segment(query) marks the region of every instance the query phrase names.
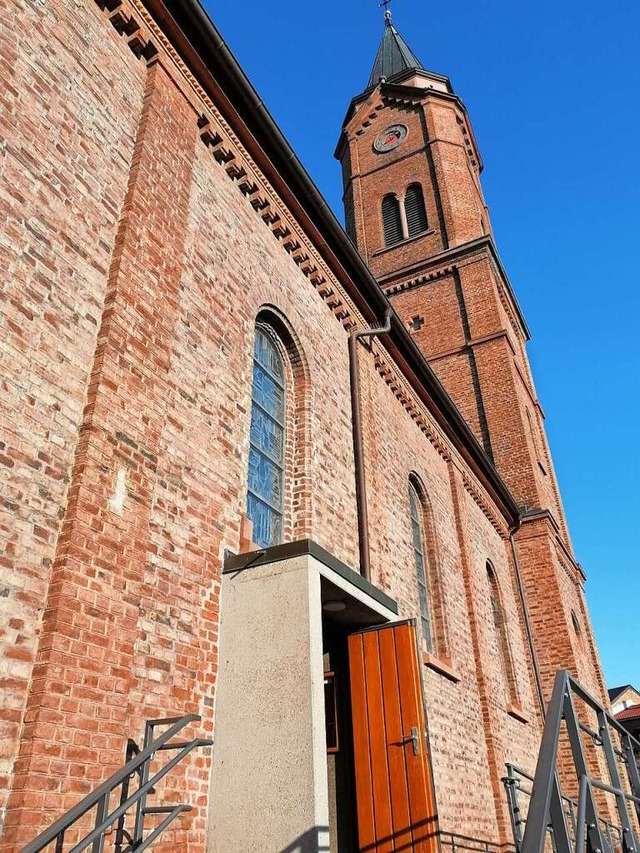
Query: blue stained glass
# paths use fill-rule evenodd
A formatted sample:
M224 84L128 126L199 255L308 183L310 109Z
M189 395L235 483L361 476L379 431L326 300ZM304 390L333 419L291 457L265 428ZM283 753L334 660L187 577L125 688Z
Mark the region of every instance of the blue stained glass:
M258 363L254 363L253 392L253 401L257 403L268 413L282 422L284 411L284 389L276 384L276 383Z
M253 522L253 542L260 547L265 548L280 542L282 538L282 516L272 510L253 495L248 494L247 511L248 516Z
M257 327L255 341L250 438L247 514L253 523L253 541L261 547L269 547L280 542L282 538L282 514L284 475L283 467L284 451L285 391L284 386L285 373L284 362L276 343L264 328Z
M265 456L251 446L249 461L249 489L276 510L280 509L282 502L282 469L274 464Z
M254 359L278 380L283 384L284 382L284 366L282 358L277 346L268 332L258 326L256 329L255 350Z
M409 493L414 557L417 577L422 628L423 637L428 651L432 653L434 649L431 621L430 602L425 563L424 544L423 510L418 496L413 485L410 482Z
M283 441L284 437L282 427L271 418L263 411L256 406L254 406L252 414L251 427L251 442L252 446L265 453L275 462L281 465L283 457L284 448Z

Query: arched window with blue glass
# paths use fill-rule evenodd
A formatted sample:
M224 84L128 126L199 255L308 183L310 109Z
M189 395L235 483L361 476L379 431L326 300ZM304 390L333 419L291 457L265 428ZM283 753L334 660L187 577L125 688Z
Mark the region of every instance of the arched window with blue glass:
M430 558L425 527L425 506L424 493L419 480L413 474L409 480L409 499L413 552L417 579L419 606L423 640L427 651L432 654L435 652L435 641L430 584Z
M253 522L253 540L256 545L265 548L282 543L283 536L286 420L286 365L281 345L271 328L259 322L256 326L254 349L247 510L248 518Z

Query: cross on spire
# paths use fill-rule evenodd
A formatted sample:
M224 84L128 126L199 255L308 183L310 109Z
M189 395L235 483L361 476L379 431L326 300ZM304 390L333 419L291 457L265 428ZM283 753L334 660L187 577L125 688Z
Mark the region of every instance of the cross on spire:
M384 14L386 19L389 20L391 19L391 12L389 8L390 4L391 4L392 0L383 0L379 3L379 7L385 9Z

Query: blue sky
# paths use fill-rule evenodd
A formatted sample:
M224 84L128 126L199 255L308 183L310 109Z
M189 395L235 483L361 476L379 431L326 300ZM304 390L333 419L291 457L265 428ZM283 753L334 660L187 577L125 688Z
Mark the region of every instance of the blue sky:
M468 108L485 164L483 183L500 252L533 334L529 351L577 556L587 574L587 595L609 687L631 682L640 688L640 563L637 552L640 394L637 317L640 306L637 253L640 248L640 112L638 108L640 5L629 0L604 5L593 0L539 0L535 3L515 3L511 0L460 0L456 3L394 0L394 23L427 68L448 75ZM334 211L342 218L340 172L332 156L349 99L365 87L384 23L376 0L350 0L340 3L244 0L231 4L205 0L210 14Z

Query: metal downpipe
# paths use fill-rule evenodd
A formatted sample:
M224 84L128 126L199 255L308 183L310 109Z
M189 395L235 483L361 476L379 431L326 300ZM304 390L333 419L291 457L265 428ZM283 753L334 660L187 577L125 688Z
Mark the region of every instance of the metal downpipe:
M528 644L535 678L537 696L540 709L542 722L544 723L546 718L546 705L543 692L541 676L534 642L530 616L527 602L525 589L520 568L514 536L520 528L522 522L518 522L518 526L510 532L510 542L512 551L514 566L518 589L523 615Z
M354 449L354 458L360 566L360 573L367 580L371 580L370 549L364 451L364 444L360 387L360 376L358 368L358 343L360 339L374 337L389 333L391 326L392 307L388 307L384 326L377 328L370 328L356 331L351 333L348 340L353 439Z

